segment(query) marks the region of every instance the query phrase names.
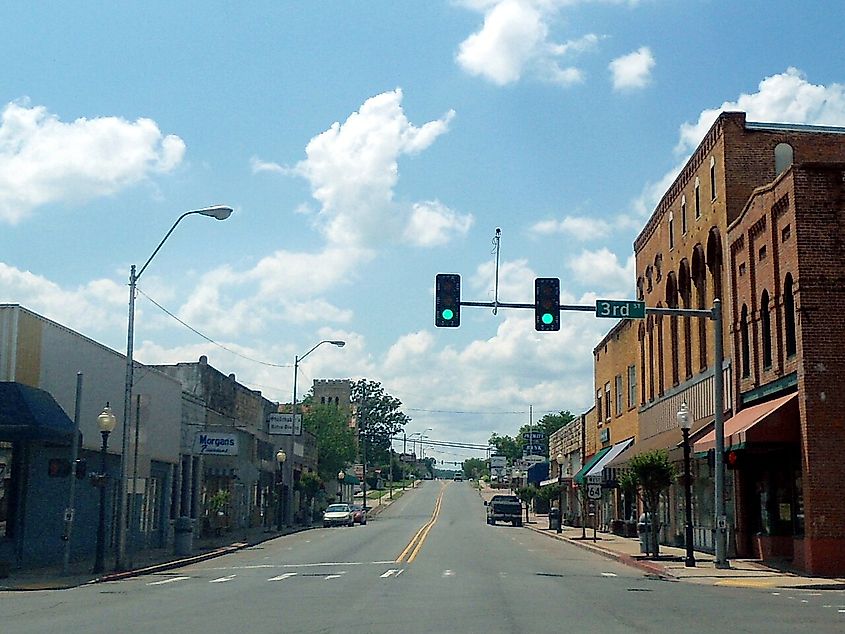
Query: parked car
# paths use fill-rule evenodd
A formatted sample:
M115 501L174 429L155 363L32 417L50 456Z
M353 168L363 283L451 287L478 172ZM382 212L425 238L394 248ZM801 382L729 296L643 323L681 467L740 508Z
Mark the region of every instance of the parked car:
M367 515L363 505L355 503L350 505L353 515L353 519L354 523L357 523L362 525L366 525L367 521Z
M343 504L332 504L328 506L323 516L323 526L327 527L339 525L342 526L354 526L354 516L349 504L341 503Z

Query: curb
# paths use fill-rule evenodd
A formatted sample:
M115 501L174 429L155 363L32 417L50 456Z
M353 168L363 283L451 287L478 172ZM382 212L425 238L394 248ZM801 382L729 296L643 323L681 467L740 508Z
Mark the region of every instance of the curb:
M580 540L573 539L568 537L559 537L555 534L551 534L547 531L539 528L526 525L528 529L556 540L565 542L595 553L628 566L640 569L649 574L655 575L661 579L676 582L681 580L671 573L663 566L654 562L639 560L633 556L608 549Z

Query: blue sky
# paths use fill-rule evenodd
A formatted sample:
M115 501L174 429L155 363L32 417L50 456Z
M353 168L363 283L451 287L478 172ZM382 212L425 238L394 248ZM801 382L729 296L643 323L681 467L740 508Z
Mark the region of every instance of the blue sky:
M323 339L344 339L346 348L320 347L300 367L300 394L317 378L365 376L382 382L413 418L408 433L432 427L431 438L484 443L491 432L512 433L534 412L587 409L592 399L592 348L611 325L587 315L565 314L560 333L535 333L531 311L465 309L459 330L433 328L433 279L438 271L462 274L465 300L492 300L494 231L502 228L500 300L530 303L535 276L559 276L564 302L591 303L597 297L634 297L632 242L668 184L720 109L747 109L750 120L845 125L841 31L845 4L815 1L795 17L793 3L644 0L467 0L411 2L11 2L0 8L0 301L19 303L120 351L125 348L128 269L144 262L181 212L220 202L236 209L225 223L193 215L180 225L139 282L136 357L147 364L191 361L206 353L211 364L275 400L290 400L293 358ZM211 344L157 308L147 296L220 345ZM462 457L432 453L443 461Z

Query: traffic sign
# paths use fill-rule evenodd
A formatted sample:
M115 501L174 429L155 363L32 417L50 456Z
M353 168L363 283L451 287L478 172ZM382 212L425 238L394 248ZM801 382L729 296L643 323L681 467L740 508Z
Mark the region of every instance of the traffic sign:
M596 317L613 318L623 319L621 318L640 319L645 318L645 302L641 301L627 300L610 300L596 299Z
M601 494L602 490L600 484L587 484L587 493L588 499L597 500L601 498Z

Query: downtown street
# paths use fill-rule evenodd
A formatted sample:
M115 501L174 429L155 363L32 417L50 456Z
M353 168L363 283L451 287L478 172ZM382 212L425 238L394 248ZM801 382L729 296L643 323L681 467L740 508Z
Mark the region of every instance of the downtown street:
M546 631L617 632L711 632L715 629L736 632L841 632L845 618L845 591L718 587L701 578L697 583L668 581L524 528L485 525L483 503L472 483L429 481L416 490L409 491L363 527L316 529L270 540L228 555L163 572L63 590L0 593L3 632L26 633L61 632L76 633L177 631L181 633L238 632L263 633L360 632L542 632Z

